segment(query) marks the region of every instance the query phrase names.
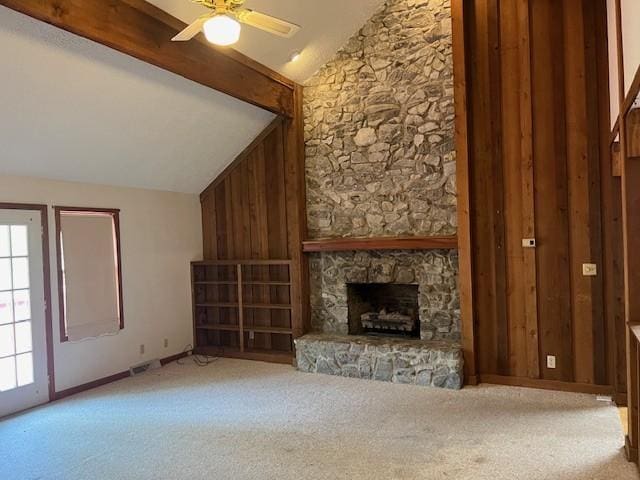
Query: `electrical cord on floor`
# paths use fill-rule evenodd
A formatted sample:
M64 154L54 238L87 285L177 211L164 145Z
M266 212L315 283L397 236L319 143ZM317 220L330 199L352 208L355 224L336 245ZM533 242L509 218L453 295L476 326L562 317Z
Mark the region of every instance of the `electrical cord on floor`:
M220 357L216 357L205 355L193 354L193 353L185 358L178 359L176 363L179 365L186 365L189 361L184 361L189 359L199 367L203 367L207 366L216 361ZM194 346L190 344L183 349L183 353L192 352Z

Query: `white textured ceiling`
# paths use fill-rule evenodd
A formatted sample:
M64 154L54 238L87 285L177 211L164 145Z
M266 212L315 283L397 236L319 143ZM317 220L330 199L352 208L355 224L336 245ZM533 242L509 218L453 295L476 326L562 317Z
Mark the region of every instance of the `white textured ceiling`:
M303 82L311 76L336 53L354 33L358 31L384 2L384 0L247 0L245 6L298 24L303 28L291 39L282 38L247 26L243 27L240 41L232 48L296 81ZM187 0L147 0L188 24L208 10ZM288 62L293 51L302 51L301 57L295 62Z
M24 16L0 6L0 79L0 174L31 176L122 186L128 186L193 193L198 193L254 139L273 118L272 114L110 49Z

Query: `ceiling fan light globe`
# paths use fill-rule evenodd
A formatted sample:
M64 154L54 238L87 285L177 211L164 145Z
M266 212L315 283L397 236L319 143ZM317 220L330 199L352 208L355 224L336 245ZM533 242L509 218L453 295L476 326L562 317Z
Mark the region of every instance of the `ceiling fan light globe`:
M209 42L221 46L228 46L237 42L240 36L241 26L239 22L232 18L226 15L217 15L204 22L203 29L205 36Z

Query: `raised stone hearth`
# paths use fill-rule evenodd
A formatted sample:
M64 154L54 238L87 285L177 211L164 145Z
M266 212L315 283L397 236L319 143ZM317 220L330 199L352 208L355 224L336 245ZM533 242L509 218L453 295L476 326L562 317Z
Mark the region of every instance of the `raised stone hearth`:
M300 371L312 373L322 373L340 376L453 389L462 388L463 370L463 355L459 345L447 342L384 338L357 336L347 336L320 334L309 334L295 340L297 367Z

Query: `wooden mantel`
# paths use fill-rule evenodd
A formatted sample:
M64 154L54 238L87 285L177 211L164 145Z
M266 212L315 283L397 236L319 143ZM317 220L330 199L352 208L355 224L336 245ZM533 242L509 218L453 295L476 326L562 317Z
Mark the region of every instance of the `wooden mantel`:
M415 250L438 249L454 249L458 248L458 243L457 236L430 236L426 237L412 236L406 237L382 237L362 238L358 237L338 238L319 239L303 241L303 249L304 253L319 252L371 250Z

